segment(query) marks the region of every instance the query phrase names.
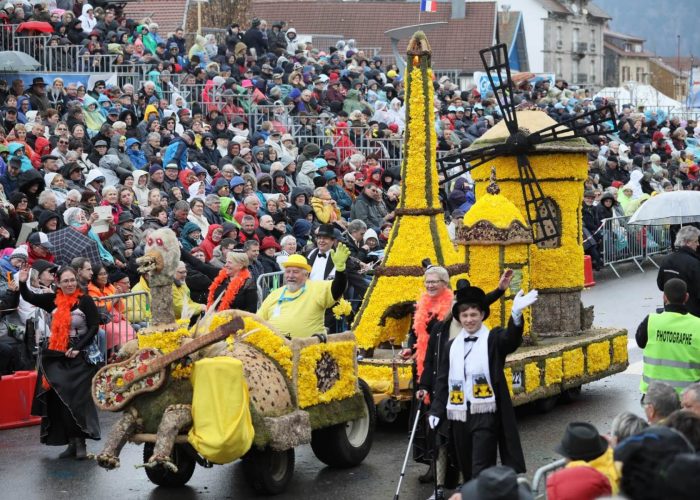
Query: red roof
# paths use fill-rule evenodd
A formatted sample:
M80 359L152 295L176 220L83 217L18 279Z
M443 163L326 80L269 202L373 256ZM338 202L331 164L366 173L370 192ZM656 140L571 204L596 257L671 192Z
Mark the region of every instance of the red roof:
M381 54L392 54L390 40L384 33L391 29L418 24L419 12L419 3L362 1L358 2L254 0L250 8L250 17L258 17L267 20L269 24L278 20L284 20L300 34L341 35L346 39L355 39L358 48L381 47ZM495 2L467 2L465 19L451 19L451 7L449 3L438 3L438 12L421 14L421 22L448 21L446 26L426 33L433 51L432 61L434 68L442 70L460 70L468 73L483 69L478 51L493 44L496 12ZM403 57L408 43L408 38L398 43ZM328 47L317 47L323 50Z
M181 28L185 17L186 0L149 0L138 2L128 2L124 9L125 16L139 22L146 17L150 17L152 21L159 26L158 32L162 38L166 39L169 33L174 32L177 28Z

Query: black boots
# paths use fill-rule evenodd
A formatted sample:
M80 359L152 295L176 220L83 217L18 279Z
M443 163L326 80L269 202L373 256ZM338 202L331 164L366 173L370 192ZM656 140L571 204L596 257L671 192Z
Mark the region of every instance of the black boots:
M69 445L68 446L64 451L59 454L58 458L62 459L67 458L76 457L76 452L75 441L72 437L69 441Z
M422 475L418 478L419 482L423 484L433 483L435 479L434 478L435 472L434 465L434 461L431 461L431 463L429 469Z
M86 444L84 438L70 438L68 447L64 451L60 453L58 457L62 459L65 458L70 458L72 457L78 460L83 460L87 457Z

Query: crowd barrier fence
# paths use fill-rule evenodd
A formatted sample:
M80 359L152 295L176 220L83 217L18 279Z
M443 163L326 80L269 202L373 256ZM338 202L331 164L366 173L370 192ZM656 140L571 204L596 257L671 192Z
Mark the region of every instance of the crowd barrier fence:
M630 216L603 219L599 232L603 248L603 262L605 266L609 266L617 277L621 277L615 266L624 262L633 261L641 271L645 272L641 264L648 259L654 266L659 267L652 257L671 250L671 231L669 226L647 226L628 224Z

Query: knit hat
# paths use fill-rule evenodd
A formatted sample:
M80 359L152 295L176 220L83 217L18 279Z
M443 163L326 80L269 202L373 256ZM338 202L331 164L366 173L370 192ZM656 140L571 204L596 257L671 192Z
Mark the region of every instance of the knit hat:
M264 251L270 248L274 248L277 251L281 251L281 247L274 237L270 236L268 236L263 238L261 243L260 246L260 251Z
M19 247L14 249L11 255L10 254L10 259L20 258L26 261L28 260L28 253L26 247L22 246Z
M162 166L158 164L153 164L149 169L148 173L150 174L148 175L152 175L155 173L159 171L163 171L164 170Z

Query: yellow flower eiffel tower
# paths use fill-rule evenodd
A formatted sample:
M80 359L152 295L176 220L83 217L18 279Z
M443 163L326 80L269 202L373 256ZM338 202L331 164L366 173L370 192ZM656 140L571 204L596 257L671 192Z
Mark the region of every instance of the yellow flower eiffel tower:
M396 210L396 218L386 250L386 257L382 266L378 268L354 322L353 328L360 348L372 349L387 341L397 344L405 339L409 329L413 307L423 287L423 268L420 262L427 258L434 264L446 267L454 283L467 269L463 251L456 250L449 239L443 217L443 210L439 202L436 160L436 134L434 124L433 72L430 67L431 49L425 34L417 31L409 42L406 75L406 128L404 146L404 157L401 171L402 189L399 206Z

